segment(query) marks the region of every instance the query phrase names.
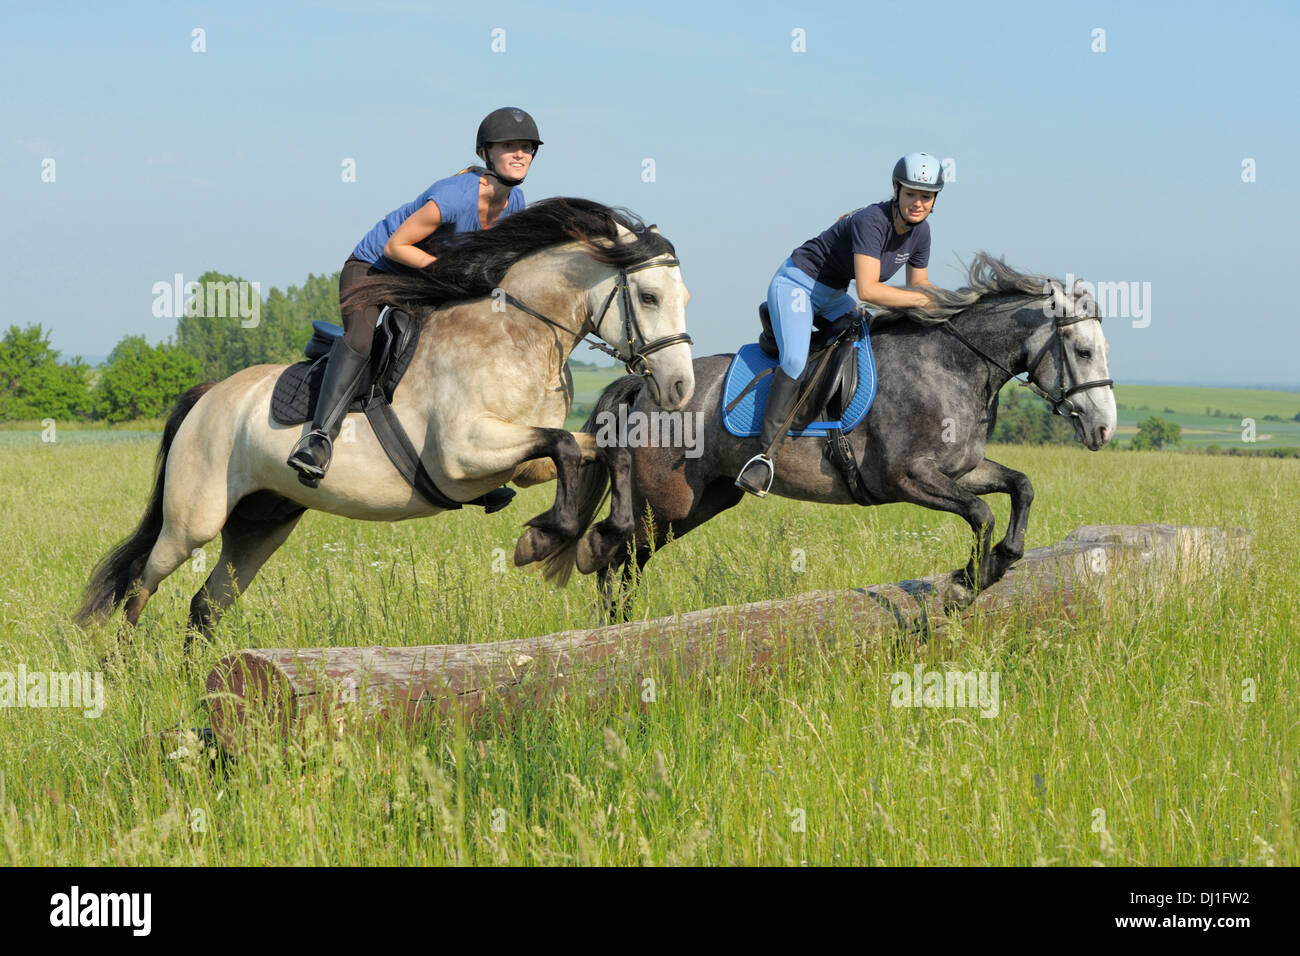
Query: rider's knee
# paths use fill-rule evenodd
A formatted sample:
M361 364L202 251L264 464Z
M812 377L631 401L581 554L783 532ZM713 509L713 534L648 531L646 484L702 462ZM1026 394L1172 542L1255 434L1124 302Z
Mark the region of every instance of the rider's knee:
M344 315L344 340L350 349L362 355L368 354L372 344L376 326L381 310L375 306L369 306L362 310Z
M788 354L782 357L780 365L783 372L792 379L798 379L805 369L807 362L807 355L806 352L802 354Z

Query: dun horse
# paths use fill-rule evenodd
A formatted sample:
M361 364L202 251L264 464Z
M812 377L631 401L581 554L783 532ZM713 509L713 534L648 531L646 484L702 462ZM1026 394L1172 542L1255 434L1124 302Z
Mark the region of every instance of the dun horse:
M524 485L557 478L554 506L529 522L515 552L518 565L546 558L580 531L574 495L579 468L596 454L593 436L563 430L573 391L565 362L577 342L592 331L643 380L648 394L664 409L680 409L692 396L694 378L684 319L688 297L670 241L633 218L587 200L557 199L542 201L440 252L436 265L423 272L372 278L353 292L348 308L389 302L424 324L410 364L392 396L392 408L437 488L455 502L468 502L511 479ZM216 566L190 605L190 627L207 635L309 508L366 520L396 521L444 511L417 493L387 457L366 419L353 414L355 440L338 443L335 461L317 488L306 487L285 461L304 427L277 425L270 414L272 390L285 366L263 365L245 369L216 384L200 384L181 397L165 426L152 495L139 527L96 566L77 617L82 623L104 620L126 599L125 618L133 626L162 581L219 533L223 544Z
M839 504L908 502L962 516L976 537L969 563L953 573L942 597L949 608L965 606L1022 556L1033 489L1028 476L985 457L985 445L994 427L999 389L1014 376L1028 373L1029 384L1073 423L1077 440L1093 451L1102 448L1115 432L1116 412L1099 309L1082 284L1067 291L1059 281L1020 273L981 252L971 263L968 289L940 292L938 308L884 312L871 319L878 387L874 403L862 424L846 436L862 479L858 496L826 454L826 439L786 436L777 458L771 493L800 500ZM738 503L744 497L734 478L755 450L756 439L735 437L723 427L721 393L731 355L695 359L696 393L683 414L703 413L702 445L689 456L679 447L614 447L603 449L601 464L583 471L578 492L582 525L591 523L613 478L610 515L546 562L547 576L563 583L575 566L583 573L598 572L604 615L630 614L627 587L657 549ZM638 380L625 376L606 388L584 431L625 405L646 415L654 410ZM1008 493L1012 508L1005 537L992 548L993 514L978 495ZM616 601L617 583L626 593Z

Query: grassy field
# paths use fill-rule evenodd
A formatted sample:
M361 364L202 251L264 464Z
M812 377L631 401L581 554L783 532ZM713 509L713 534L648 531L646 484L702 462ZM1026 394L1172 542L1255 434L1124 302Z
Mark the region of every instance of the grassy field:
M95 720L70 709L0 708L0 862L7 864L899 864L1296 864L1300 664L1295 653L1299 462L1004 446L994 457L1031 475L1038 490L1027 544L1048 545L1082 523L1168 522L1246 527L1255 535L1254 562L1168 599L1121 601L1110 615L1018 627L973 620L941 639L900 649L832 650L756 677L727 672L706 680L666 679L646 710L580 700L520 715L505 732L444 730L419 737L318 735L290 751L267 750L212 769L195 741L169 759L149 734L203 725L202 677L220 655L241 647L435 643L520 638L594 623L593 581L577 578L560 592L507 565L522 522L548 505L553 487L527 489L507 511L487 517L476 511L388 526L310 514L186 669L181 647L188 600L207 572L195 560L164 582L127 653L104 672L104 713ZM0 592L0 673L94 671L114 631L81 633L68 620L92 564L140 518L155 446L137 442L0 446L0 525L7 550ZM669 547L651 562L639 607L644 616L908 578L956 567L965 556L968 535L960 520L905 505L863 510L772 500L747 502ZM890 675L916 666L999 674L1001 710L988 720L969 710L893 708ZM1006 499L993 497L1000 528L1007 518Z
M1300 392L1151 385L1116 385L1115 392L1119 410L1117 434L1122 443L1130 442L1139 422L1153 415L1175 422L1182 428L1183 446L1194 449L1216 444L1222 447L1300 447ZM1245 442L1242 437L1248 434L1243 422L1247 417L1254 420L1254 442Z
M565 426L573 429L581 427L605 387L619 377L626 373L622 366L594 368L577 367L572 369L574 381L574 402Z
M1168 408L1181 415L1201 415L1208 409L1220 409L1224 416L1238 418L1249 416L1262 420L1268 414L1291 420L1300 412L1300 391L1279 391L1227 388L1156 385L1138 385L1118 384L1116 388L1117 401L1130 408L1144 407L1158 413Z

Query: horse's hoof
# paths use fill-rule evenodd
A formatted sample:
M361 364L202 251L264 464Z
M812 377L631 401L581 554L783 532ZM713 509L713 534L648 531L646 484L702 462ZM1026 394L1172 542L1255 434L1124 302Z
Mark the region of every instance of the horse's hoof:
M950 613L963 610L968 607L974 602L976 595L975 591L964 582L966 575L964 569L952 574L950 583L941 591L943 611Z
M529 564L545 560L560 550L564 543L563 538L550 532L531 526L518 541L513 559L518 568Z
M536 542L534 540L535 529L530 528L518 539L514 555L514 562L517 567L522 567L532 563L538 559Z
M576 557L576 567L580 573L586 575L595 572L602 566L600 549L592 543L596 533L592 531L583 536L578 543Z

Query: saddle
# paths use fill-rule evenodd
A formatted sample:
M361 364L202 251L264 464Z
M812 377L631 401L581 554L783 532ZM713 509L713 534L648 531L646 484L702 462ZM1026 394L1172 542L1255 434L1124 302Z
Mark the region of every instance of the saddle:
M422 324L403 311L385 306L375 330L367 371L362 377L347 411L364 413L390 460L412 487L432 504L446 510L460 509L463 503L452 500L436 486L391 407L394 392L408 367L418 344ZM311 337L304 348L307 360L290 366L281 374L272 391L271 412L274 422L285 425L296 425L313 420L329 354L335 342L345 331L337 324L315 320Z
M395 390L409 365L419 339L421 324L401 310L385 308L375 331L367 370L360 382L348 412L364 412L370 401L381 400L390 405ZM312 335L303 350L307 360L290 366L277 381L272 397L271 409L273 420L283 425L297 425L313 419L328 356L335 342L345 332L338 324L317 320L312 323Z
M797 436L826 436L831 429L852 430L865 416L875 392L874 366L864 325L860 317L853 313L833 322L816 315L808 362L799 380L798 410L789 432ZM723 394L724 424L731 433L742 438L759 434L772 374L778 366L778 350L766 303L758 307L762 333L757 344L742 346L728 370Z
M845 334L861 322L854 312L832 321L819 314L814 317L807 364L798 381L799 389L796 400L801 407L792 424L792 430L803 430L814 422L834 422L840 420L849 407L858 386L858 363L854 345L859 337ZM779 350L773 330L768 304L764 302L759 305L759 316L762 329L758 342L759 348L772 359L779 359ZM822 354L827 348L836 350L824 364Z
M834 321L815 315L808 362L798 381L797 408L788 430L795 437L826 437L825 453L841 473L856 501L863 504L873 503L845 435L863 421L874 400L876 388L875 369L866 317L852 313ZM757 343L741 347L728 369L723 386L723 423L728 432L738 437L751 437L760 434L772 374L779 365L779 353L766 302L758 306L762 333Z

